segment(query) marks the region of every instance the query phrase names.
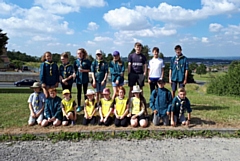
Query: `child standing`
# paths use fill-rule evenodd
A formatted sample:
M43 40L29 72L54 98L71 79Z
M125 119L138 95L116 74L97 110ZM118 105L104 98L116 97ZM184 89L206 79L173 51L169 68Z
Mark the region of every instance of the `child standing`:
M69 65L69 58L68 53L65 52L61 54L61 59L62 63L59 68L60 80L62 87L63 91L65 89L67 89L71 92L73 81L73 67L70 63Z
M41 123L43 119L44 104L45 100L45 96L41 91L41 84L38 82L34 82L33 86L29 87L34 90L34 94L33 92L29 97L28 101L29 105L30 114L29 118L28 123L30 126L35 124L36 120L39 126Z
M110 90L109 88L105 88L103 91L103 96L105 97L100 99L99 108L99 112L100 116L99 125L103 125L108 126L112 123L113 119L113 108L111 106L113 101L110 96Z
M178 122L182 124L183 125L189 125L190 123L191 117L191 113L192 111L189 99L186 96L186 92L184 88L179 88L178 91L178 96L175 97L172 102L171 115L171 125L175 127ZM185 118L184 113L186 110L188 113L188 119Z
M57 92L56 88L51 88L48 90L49 94L49 98L46 99L44 111L44 120L43 120L41 125L44 126L48 126L46 125L53 124L54 126L58 126L61 125L62 117L63 116L61 106L61 98L57 96Z
M150 87L150 96L152 92L155 88L158 88L157 82L159 79L163 79L164 73L164 69L165 65L164 64L163 59L159 58L159 48L155 47L154 47L152 51L153 55L153 57L149 62L148 69L149 77L148 75L148 80Z
M75 125L75 122L77 118L76 109L76 103L74 99L70 97L71 91L70 93L69 89L65 89L65 91L64 89L62 93L64 98L63 100L62 98L61 104L63 116L63 120L62 125L66 126L70 124L71 122L71 125Z
M124 76L125 68L124 63L121 59L120 57L120 53L118 51L114 51L113 54L113 61L110 62L109 66L111 77L112 85L113 89L113 93L112 98L113 99L116 97L117 87L125 85L124 84Z
M47 99L49 96L48 89L50 88L54 88L58 87L59 79L59 72L57 64L52 61L52 56L51 52L45 52L41 59L43 63L41 63L40 68L40 81L42 85L43 91Z
M113 104L111 105L114 107L115 121L114 123L116 127L122 126L124 127L128 126L128 122L127 115L129 110L128 107L128 100L125 96L125 92L126 94L124 87L120 86L118 90L118 95L114 100Z
M77 112L80 112L83 108L81 105L81 101L82 89L83 87L83 91L85 99L83 100L86 100L87 99L86 94L89 81L89 73L91 69L91 63L87 58L88 54L86 50L83 48L81 48L77 50L77 60L75 60L74 65L74 71L75 71L73 75L76 81L77 91L77 102L78 106L77 108Z
M91 89L88 89L86 94L87 98L85 101L84 110L83 126L84 125L88 125L90 123L92 125L94 125L96 122L96 114L95 114L97 110L97 102L94 97L95 96L95 92Z
M95 59L92 63L91 69L92 73L93 84L93 88L94 86L97 94L96 100L97 98L97 102L99 102L99 98L100 98L104 88L106 87L106 85L108 74L108 65L103 59L102 51L101 50L97 50L96 53L96 61Z
M147 127L148 123L148 121L145 116L144 113L146 109L146 104L145 106L144 99L145 99L141 94L142 91L138 85L134 86L133 87L132 93L134 94L134 97L130 98L129 105L129 112L128 117L130 117L130 123L132 127L137 127L139 124L142 127Z
M175 48L176 56L172 58L171 58L169 74L169 83L171 83L172 91L172 95L173 99L175 96L175 92L177 89L177 84L179 84L179 88L184 88L187 82L188 72L189 67L188 66L188 61L186 57L182 54L182 49L180 45L176 45Z
M154 90L153 91L150 97L150 108L152 109L153 113L153 124L156 126L160 124L160 120L162 119L163 123L165 126L169 125L169 118L171 110L172 98L171 92L167 89L164 87L165 83L166 82L162 79L159 79L157 83L158 84L158 88Z
M132 95L131 90L132 92L133 86L137 83L140 87L141 89L144 85L144 82L147 70L147 60L145 56L141 53L142 48L142 44L138 42L136 42L134 46L135 48L135 53L129 55L128 60L128 84L130 88L129 93L129 99Z

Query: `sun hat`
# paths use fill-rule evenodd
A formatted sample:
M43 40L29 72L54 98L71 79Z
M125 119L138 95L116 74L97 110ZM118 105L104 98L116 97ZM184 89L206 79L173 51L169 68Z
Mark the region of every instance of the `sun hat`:
M101 94L106 95L111 93L109 88L104 88L103 93Z
M133 86L132 94L133 93L141 93L142 91L138 85L137 85Z
M96 54L102 54L102 52L99 48L97 51L96 49Z
M63 96L65 94L70 94L70 93L69 89L66 89L62 91Z
M121 54L117 51L114 51L113 54L113 56L119 56Z
M88 95L94 95L95 93L95 91L91 89L87 89L86 97Z
M41 88L41 84L38 82L33 82L35 83L31 86L29 87L32 88Z
M165 83L164 79L161 78L156 82L161 83Z

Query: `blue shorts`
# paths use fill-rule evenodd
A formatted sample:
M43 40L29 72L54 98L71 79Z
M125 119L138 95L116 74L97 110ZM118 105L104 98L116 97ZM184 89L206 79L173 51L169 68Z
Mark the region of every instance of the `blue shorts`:
M179 84L179 88L182 88L186 86L182 83L184 82L178 82L172 81L171 85L172 91L176 91L177 89L177 84Z
M150 82L157 82L160 78L161 77L155 78L148 77L150 78L148 79L152 81Z
M104 88L106 87L106 81L103 86L102 84L101 86L101 83L96 83L96 85L95 92L100 93L102 93Z
M182 124L182 123L186 122L186 119L183 113L180 117L179 119L175 114L174 117L174 122L178 123L176 122L178 122Z
M112 87L114 87L123 86L124 84L124 82L120 84L117 85L115 82L112 82Z

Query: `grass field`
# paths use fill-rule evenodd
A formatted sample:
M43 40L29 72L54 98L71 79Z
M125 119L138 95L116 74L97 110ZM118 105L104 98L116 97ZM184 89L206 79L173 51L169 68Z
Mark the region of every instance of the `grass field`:
M210 95L206 94L206 85L202 86L195 84L187 84L186 88L187 92L187 96L190 100L193 108L191 123L195 126L204 126L231 127L238 127L240 123L240 98L233 97L221 96ZM29 96L32 91L28 88L25 88L16 88L12 89L0 88L0 129L25 128L27 127L27 121L29 116L29 112L27 100ZM143 90L144 91L144 95L148 102L150 96L149 93L150 89L147 83ZM82 112L78 114L78 118L77 124L81 124L81 118L84 116ZM77 99L76 98L76 88L73 88L73 98ZM61 90L62 89L58 88L60 98L61 96ZM168 84L165 86L170 90L170 85ZM126 89L128 92L128 88L126 85ZM150 108L148 112L151 112ZM83 125L76 125L81 126Z
M226 74L225 72L209 72L211 73L208 72L207 74L203 74L201 75L194 73L193 72L194 78L194 80L197 81L201 81L208 82L212 79L218 76Z

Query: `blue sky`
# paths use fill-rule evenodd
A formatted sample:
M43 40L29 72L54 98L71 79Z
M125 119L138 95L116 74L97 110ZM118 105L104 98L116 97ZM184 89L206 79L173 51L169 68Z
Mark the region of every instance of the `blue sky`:
M108 54L118 49L122 56L127 56L132 49L136 41L140 42L144 45L148 45L151 49L156 46L159 47L161 52L166 56L174 56L174 46L178 44L182 46L184 54L189 57L222 57L239 56L240 46L240 0L167 0L163 1L159 0L64 0L29 0L25 1L7 0L0 0L0 28L9 36L8 50L20 51L33 56L40 56L46 51L59 54L66 51L70 51L72 55L76 55L77 48L85 48L89 54L95 55L95 50L100 49Z

